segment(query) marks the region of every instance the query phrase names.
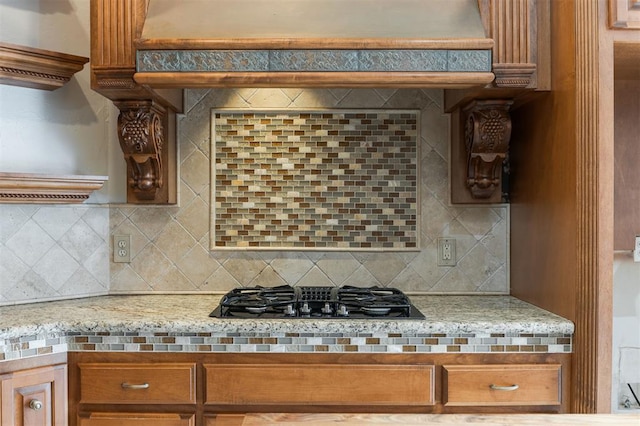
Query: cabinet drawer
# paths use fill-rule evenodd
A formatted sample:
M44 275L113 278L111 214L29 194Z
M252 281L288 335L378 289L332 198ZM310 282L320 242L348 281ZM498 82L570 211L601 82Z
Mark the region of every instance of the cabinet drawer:
M192 404L196 402L195 393L195 386L196 368L195 363L138 364L130 363L80 363L79 367L80 371L80 403L102 403L133 404L137 403L154 404L181 403Z
M228 405L259 404L267 405L271 404L300 405L311 404L353 406L393 405L400 406L421 406L434 404L434 365L343 365L325 364L291 365L239 364L216 364L204 365L206 377L206 389L205 402L209 404Z
M195 416L192 414L185 415L169 413L93 413L86 417L79 417L79 426L195 426Z
M504 364L502 365L443 365L443 403L447 406L495 406L518 405L561 405L561 364L534 364L518 365Z

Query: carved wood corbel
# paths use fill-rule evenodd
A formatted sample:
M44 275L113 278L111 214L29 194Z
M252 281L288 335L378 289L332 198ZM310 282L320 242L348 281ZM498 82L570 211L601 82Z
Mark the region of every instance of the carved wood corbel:
M167 114L166 109L152 101L139 101L119 101L114 103L120 111L118 119L118 138L127 164L128 190L129 194L133 194L136 199L142 201L152 201L156 199L164 186L164 169L167 158L165 146Z
M465 144L468 156L467 167L467 186L474 198L483 199L490 198L496 190L501 191L502 164L507 156L511 134L511 121L509 110L513 102L504 100L488 100L484 101L474 101L463 110L466 117L465 124Z

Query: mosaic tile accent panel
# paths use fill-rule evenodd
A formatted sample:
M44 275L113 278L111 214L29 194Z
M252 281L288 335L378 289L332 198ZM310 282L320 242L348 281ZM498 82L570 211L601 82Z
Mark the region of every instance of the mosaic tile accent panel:
M207 50L143 50L137 52L137 72L286 72L290 71L305 72L491 72L491 50L475 50L395 49L393 50Z
M0 361L24 358L32 356L71 351L167 352L233 352L244 353L263 352L276 353L280 352L303 353L331 352L338 353L546 353L572 353L572 335L559 333L519 334L502 333L496 334L459 333L447 334L436 333L412 334L402 334L381 332L375 333L247 333L227 332L222 333L202 332L179 333L157 332L104 332L86 333L71 332L51 335L36 335L6 340L0 346Z
M235 111L213 110L212 115L212 169L215 177L212 192L211 249L283 249L416 250L418 246L418 165L419 112L411 110L375 110L275 111Z

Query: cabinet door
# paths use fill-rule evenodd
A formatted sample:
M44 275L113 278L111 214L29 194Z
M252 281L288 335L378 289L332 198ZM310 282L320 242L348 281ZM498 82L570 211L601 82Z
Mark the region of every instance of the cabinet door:
M56 365L58 366L44 367L21 371L5 375L2 379L1 406L0 423L4 425L23 426L67 426L67 370L65 365Z
M93 413L86 417L79 418L79 426L195 426L195 416L191 414L163 413Z
M153 404L196 404L195 389L196 372L195 363L155 363L151 364L139 363L80 363L80 387L81 403L106 404L134 404L138 403Z
M557 364L504 364L502 365L443 365L443 402L448 406L497 406L520 405L561 405L561 365Z
M206 387L205 404L218 405L293 405L370 406L427 406L434 405L434 365L366 365L302 364L298 365L236 364L204 364Z

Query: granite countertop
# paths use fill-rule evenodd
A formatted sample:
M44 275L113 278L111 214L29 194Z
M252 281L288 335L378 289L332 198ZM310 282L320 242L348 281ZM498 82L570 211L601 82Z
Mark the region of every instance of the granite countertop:
M134 295L118 296L114 295L52 302L0 307L0 340L32 335L58 333L139 332L164 332L175 333L198 332L225 333L341 333L347 331L354 333L374 333L378 332L407 334L428 333L459 334L463 333L558 334L573 335L574 324L570 321L510 296L458 296L454 295L438 296L409 296L414 305L426 316L426 320L389 320L381 319L363 320L341 319L222 319L208 317L209 313L218 305L221 295Z

